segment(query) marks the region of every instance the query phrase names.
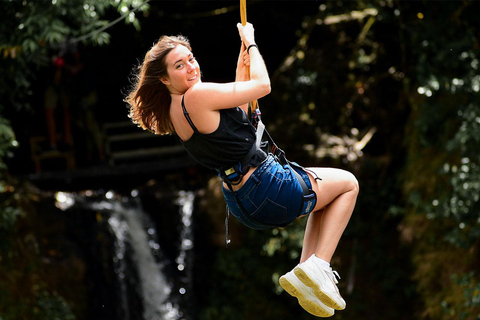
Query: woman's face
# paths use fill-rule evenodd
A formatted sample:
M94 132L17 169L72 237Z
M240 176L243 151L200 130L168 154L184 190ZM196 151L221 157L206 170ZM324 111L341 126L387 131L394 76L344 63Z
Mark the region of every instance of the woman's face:
M200 81L200 70L199 65L192 53L188 48L182 45L178 45L168 53L165 60L168 75L160 80L167 86L167 87L171 94L183 94L191 87L195 84Z

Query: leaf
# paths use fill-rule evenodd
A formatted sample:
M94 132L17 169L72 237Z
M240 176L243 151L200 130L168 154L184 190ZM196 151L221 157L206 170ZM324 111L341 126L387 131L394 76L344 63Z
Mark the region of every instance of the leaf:
M24 40L22 44L22 50L26 52L34 53L38 47L37 43L31 39L30 38L25 40Z
M92 36L92 40L94 41L94 44L102 46L101 45L109 44L110 40L110 36L108 33L104 32L101 32L97 33Z

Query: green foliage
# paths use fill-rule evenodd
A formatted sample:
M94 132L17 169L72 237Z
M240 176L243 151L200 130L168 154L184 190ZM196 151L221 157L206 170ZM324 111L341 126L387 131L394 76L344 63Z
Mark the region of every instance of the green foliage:
M15 320L74 319L85 314L85 297L86 291L84 273L85 268L84 263L77 255L77 251L72 244L63 233L66 228L65 221L54 208L52 200L44 198L28 185L10 184L9 191L0 195L2 209L0 216L0 274L4 275L0 279L0 316L5 320Z
M480 237L480 223L478 214L480 211L480 150L477 149L480 144L480 100L476 105L470 104L465 107L463 111L459 111L460 125L455 135L447 144L447 151L458 153L460 158L460 163L445 163L443 167L442 174L449 176L451 185L451 193L436 204L434 212L437 217L448 216L456 222L456 226L451 232L446 235L447 240L460 247L471 247Z
M15 134L12 129L9 121L3 118L0 118L0 172L6 169L5 162L4 164L4 159L12 156L11 149L17 145L15 138ZM1 182L1 172L0 175L0 192L4 192Z
M4 253L8 252L10 245L12 233L13 228L15 227L15 223L20 212L17 208L2 205L0 208L0 262L5 260Z
M478 57L480 53L477 35L479 27L472 16L475 6L473 2L456 3L447 1L434 10L427 6L417 11L417 16L410 10L410 28L406 28L405 35L411 48L413 72L405 83L410 93L410 101L412 105L411 121L407 139L409 153L406 165L404 189L408 200L408 205L404 233L415 234L413 259L418 267L414 275L426 305L423 314L431 318L454 319L473 319L478 317L479 311L475 293L480 281L473 271L478 268L478 257L480 230L480 168L480 108L479 85L480 73ZM411 9L408 4L403 4L404 9Z
M136 28L140 27L136 13L148 10L149 6L146 1L130 0L115 1L111 0L94 1L90 0L82 0L69 1L65 0L37 1L27 0L23 1L6 1L2 2L0 33L0 66L2 73L0 80L0 94L2 98L0 105L0 115L8 106L13 106L17 109L29 108L29 88L38 68L49 63L49 55L51 50L58 50L62 47L71 46L81 43L88 45L104 45L109 43L109 36L107 29L114 24L123 20L127 23L132 23ZM103 17L112 10L116 10L122 16L111 22Z
M67 302L61 297L56 293L52 294L48 294L47 292L41 292L37 298L38 300L38 308L35 313L36 319L66 320L75 320L76 318L73 314L71 308Z
M19 214L19 209L11 204L9 200L10 194L12 188L7 180L6 172L7 168L5 164L4 159L12 156L11 150L16 144L15 135L8 121L4 118L0 118L0 263L3 259L2 258L3 253L7 251L10 241L11 231L15 225L16 219Z
M199 319L203 320L216 319L229 319L234 320L263 318L261 319L311 319L310 315L302 310L298 305L296 299L293 299L278 286L279 271L272 274L272 270L280 271L282 275L288 268L292 268L294 264L278 255L272 257L265 254L261 249L271 233L269 231L261 232L244 229L242 235L242 246L223 250L217 252L209 277L212 287L205 292L205 304L202 308Z
M429 161L433 172L439 175L444 184L435 189L435 193L430 193L428 189L421 190L422 211L426 212L429 219L452 219L458 225L445 236L457 246L466 247L473 245L480 234L480 221L478 221L478 213L480 209L480 150L478 146L480 142L480 116L479 81L480 77L478 40L474 36L474 28L466 28L466 21L459 25L451 24L440 26L443 37L435 37L439 27L435 20L422 21L420 34L416 31L412 37L414 46L418 51L418 62L415 66L418 84L417 92L426 97L417 99L414 103L418 109L414 114L417 133L409 142L424 150L414 149L424 154L432 149L442 154L440 158L444 161L433 161L434 154L429 154L427 159L416 158L416 161ZM449 11L450 3L443 7L439 14L443 19L452 20L451 14L459 11ZM416 162L408 164L416 166ZM413 202L417 207L418 201Z
M138 29L137 13L148 9L146 2L135 0L83 0L60 0L42 1L24 0L22 1L2 1L0 15L0 70L2 75L0 79L0 163L0 272L2 276L0 283L0 319L5 320L28 319L58 319L66 320L75 318L69 305L64 298L48 287L55 283L51 275L41 262L44 258L38 250L38 243L33 233L38 225L32 226L27 223L34 219L31 209L27 215L20 207L22 201L27 202L28 195L20 194L18 183L9 175L4 160L12 155L12 150L17 144L11 125L4 115L14 116L17 111L31 108L31 83L37 79L36 74L40 67L49 64L52 53L68 46L74 46L80 43L87 45L104 45L109 43L108 28L119 21L131 22ZM104 17L112 11L121 14L118 19L110 22ZM29 250L32 243L35 250Z
M18 320L22 319L43 320L47 319L56 320L75 320L76 318L69 304L60 296L56 293L51 294L45 291L40 291L30 298L24 297L17 297L17 301L4 301L10 297L5 297L5 293L0 294L1 303L0 304L0 320ZM5 307L8 302L9 305L6 309ZM32 303L35 305L32 308Z
M480 262L475 257L479 247L480 177L480 131L480 85L478 27L473 13L477 7L473 2L445 2L438 4L412 2L380 3L367 1L359 3L342 4L343 14L356 5L356 11L374 6L379 12L366 19L329 28L323 24L334 19L339 9L334 2L327 2L316 16L306 19L295 50L273 79L281 94L276 96L273 108L282 115L276 121L275 136L281 136L281 144L293 149L296 156L301 155L303 145L298 144L298 137L315 147L325 145L322 130L337 135L337 142L353 127L364 133L370 125L378 128L375 139L385 159L364 158L352 165L356 169L367 161L378 162L371 171L363 169L359 178L362 190L356 212L368 214L382 220L381 206L376 203L388 201L390 208L384 211L394 216L406 215L400 230L413 250L412 260L416 269L412 271L425 306L419 300L418 315L449 319L442 306L444 300L457 311L464 305L462 288L450 279L453 273L470 272ZM270 255L294 244L288 241L295 234L282 231L272 237L263 247ZM351 224L357 222L355 232L361 233L378 220L355 221L355 212ZM373 189L365 191L366 179L371 176L379 180L376 188L386 192L375 192L375 182L367 185ZM403 184L404 203L398 189L385 187L390 184ZM389 249L371 244L370 250L379 253ZM470 309L464 317L469 318L478 315L478 309ZM400 123L410 113L410 120L405 128ZM312 162L321 161L323 165L327 159L308 159ZM472 277L472 287L478 284L478 278ZM386 287L389 280L387 276L381 280ZM363 263L374 264L373 256ZM376 194L368 207L370 194ZM384 145L379 145L379 139L384 140Z
M452 276L453 281L461 287L464 288L463 297L465 302L464 305L456 309L456 310L448 306L448 303L444 302L443 301L442 305L447 313L454 314L458 314L458 319L463 320L471 319L470 318L472 315L479 314L480 310L480 284L477 279L476 271L471 272L460 276L456 275Z

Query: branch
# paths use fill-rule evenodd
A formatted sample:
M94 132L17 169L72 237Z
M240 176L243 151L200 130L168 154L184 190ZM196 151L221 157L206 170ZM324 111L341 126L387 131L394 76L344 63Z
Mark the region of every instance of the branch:
M297 57L299 51L305 48L307 44L309 38L315 27L319 25L330 25L348 21L357 20L361 20L368 16L375 16L378 14L378 10L373 8L369 8L361 11L352 11L349 13L339 15L335 15L329 16L323 19L319 17L320 13L319 12L315 18L304 22L307 24L305 32L298 40L290 55L286 57L275 73L274 77L286 71L293 63ZM373 23L373 20L369 20L366 25L363 29L359 37L360 40L365 37L366 34L370 28Z
M352 11L349 13L338 15L330 16L326 17L322 22L322 20L318 21L317 19L317 24L324 24L328 25L335 24L342 22L350 21L355 20L361 20L367 16L375 16L378 14L378 10L373 8L369 8L361 11Z
M145 0L145 1L136 7L132 10L127 12L113 21L112 21L106 25L87 34L74 39L70 40L70 43L74 44L85 40L113 26L119 22L124 19L131 13L135 12L150 1L151 0Z

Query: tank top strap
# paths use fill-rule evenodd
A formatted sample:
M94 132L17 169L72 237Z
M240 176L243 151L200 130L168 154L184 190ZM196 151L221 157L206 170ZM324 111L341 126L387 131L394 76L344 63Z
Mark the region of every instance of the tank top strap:
M186 109L184 102L184 96L182 96L182 100L181 102L183 113L187 121L195 133L198 133L198 131L196 127L190 117L189 114Z

